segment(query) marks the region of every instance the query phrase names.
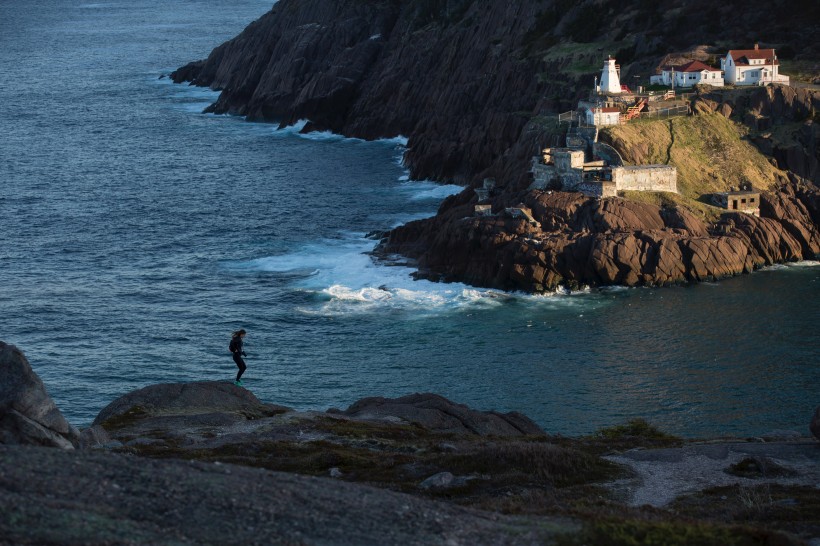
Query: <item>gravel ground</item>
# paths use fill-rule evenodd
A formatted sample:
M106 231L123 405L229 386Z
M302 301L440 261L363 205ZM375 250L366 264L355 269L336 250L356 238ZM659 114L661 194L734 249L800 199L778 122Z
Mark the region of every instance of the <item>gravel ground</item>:
M619 491L630 505L638 506L647 504L658 507L664 506L680 495L713 487L735 484L746 485L758 485L769 482L783 484L805 485L820 488L820 443L812 440L795 442L772 442L768 443L728 442L693 444L679 448L635 450L616 456L605 457L611 461L628 466L635 472L635 477L612 484L613 488ZM735 476L724 472L729 466L749 457L768 458L784 468L794 472L794 477L762 478L752 479Z

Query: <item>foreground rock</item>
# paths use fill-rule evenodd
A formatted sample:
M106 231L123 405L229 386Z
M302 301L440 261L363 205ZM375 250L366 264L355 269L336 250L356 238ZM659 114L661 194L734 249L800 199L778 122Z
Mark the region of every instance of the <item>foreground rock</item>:
M16 444L48 446L66 449L74 449L79 443L79 431L68 423L46 391L43 383L33 371L24 354L16 347L0 341L0 444Z
M0 447L0 507L0 544L141 544L386 545L550 545L558 532L576 532L580 526L567 519L509 517L354 484L225 464L141 459L125 455L83 452L68 454L55 449Z
M544 431L530 419L517 412L503 414L496 412L482 412L473 410L462 404L456 404L439 395L431 394L415 394L395 399L390 399L378 397L361 399L343 412L332 412L363 420L380 419L397 420L416 424L432 431L462 434L474 434L482 436L500 436L505 437L527 435L543 435Z

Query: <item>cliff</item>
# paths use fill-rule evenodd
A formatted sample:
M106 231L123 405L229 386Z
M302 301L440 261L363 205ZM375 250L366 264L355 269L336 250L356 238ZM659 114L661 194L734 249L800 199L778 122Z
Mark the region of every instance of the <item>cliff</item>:
M308 118L304 131L326 130L367 139L404 135L409 137L405 161L413 176L477 186L484 177L496 177L500 188L492 206L496 214L521 202L534 211L540 229L498 215L492 220L473 218L474 194L469 190L443 203L436 218L402 227L388 234L378 251L403 254L417 261L422 276L508 289L535 291L586 284L666 284L735 275L772 263L813 257L818 251L816 192L808 183L820 179L818 136L815 118L820 92L779 88L729 92L704 90L691 104L704 119L717 110L710 121L677 121L644 134L614 131L602 136L632 162L657 161L679 167L684 199L628 195L650 203L636 204L617 199L600 204L580 197L528 193L530 159L543 146L561 143L564 130L555 123L555 112L573 109L578 98L587 94L607 52L621 62L623 82L649 74L674 51L715 63L718 52L759 40L779 47L781 59L802 66L820 58L817 41L804 39L817 33L820 9L816 3L708 2L539 1L514 2L464 0L401 2L390 0L282 0L235 38L216 48L207 59L191 63L172 74L173 79L223 90L211 111L288 124ZM761 220L731 214L718 221L716 210L704 204L703 190L723 191L747 181L769 191ZM693 125L696 138L676 140ZM765 14L779 12L774 22Z
M606 53L616 56L622 66L623 81L631 82L636 74L646 79L669 52L695 50L714 59L717 52L759 41L778 46L781 58L806 63L820 58L820 46L811 37L817 35L820 9L815 2L708 1L637 2L584 0L580 2L533 0L519 2L464 0L282 0L238 36L216 48L207 59L186 65L171 76L178 82L187 81L223 91L211 110L248 116L252 120L276 121L287 125L304 118L312 122L305 130L318 129L369 139L402 135L410 138L406 160L413 177L471 183L488 175L513 182L526 176L526 161L552 133L537 123L541 114L568 110L590 90Z

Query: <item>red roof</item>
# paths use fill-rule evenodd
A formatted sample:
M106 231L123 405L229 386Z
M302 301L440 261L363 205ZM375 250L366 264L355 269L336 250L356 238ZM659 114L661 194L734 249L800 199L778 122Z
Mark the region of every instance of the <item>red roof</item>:
M749 60L763 60L767 64L772 64L771 60L774 60L774 64L779 64L779 61L775 58L775 49L751 49L747 50L731 50L728 52L737 66L750 65Z
M674 65L676 66L669 65L662 67L663 71L688 72L700 72L704 71L715 72L720 72L720 69L709 66L699 61L691 61L682 65Z

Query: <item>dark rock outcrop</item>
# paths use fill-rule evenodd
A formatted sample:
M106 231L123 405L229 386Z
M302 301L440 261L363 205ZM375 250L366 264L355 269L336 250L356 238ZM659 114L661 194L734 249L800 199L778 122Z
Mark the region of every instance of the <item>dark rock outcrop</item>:
M306 129L328 130L361 138L392 137L401 134L410 138L406 160L414 178L447 179L467 183L490 175L513 183L526 176L526 165L545 133L534 120L541 114L570 110L589 88L605 54L614 54L623 68L622 81L631 82L634 74L648 75L664 54L697 44L707 44L715 39L714 28L720 28L722 42L749 45L750 37L800 51L807 58L817 58L817 44L803 37L815 35L820 14L816 5L796 10L784 0L716 4L705 0L646 3L627 9L614 0L546 4L542 1L456 0L445 2L396 2L385 0L282 0L238 36L215 49L206 60L194 62L174 72L172 79L223 90L212 110L289 124L302 118L311 120ZM764 14L778 12L777 25ZM615 43L620 44L617 51L602 50Z
M0 444L28 444L73 449L79 444L79 431L68 423L46 391L44 384L32 369L24 354L16 347L0 341Z
M179 460L154 460L113 453L80 452L75 455L54 450L0 446L0 506L4 507L0 523L0 542L4 544L41 544L268 545L277 546L333 544L379 545L392 544L421 545L540 545L553 543L558 533L578 533L581 524L567 518L506 516L339 480L324 479L233 465Z
M476 217L470 209L473 200L459 206L459 197L443 204L438 217L410 223L391 232L379 251L405 254L417 260L421 276L447 280L460 280L479 286L531 292L550 291L560 286L599 285L661 285L720 278L749 272L763 266L810 257L820 252L820 233L815 219L820 192L809 187L785 184L779 191L764 195L760 218L740 213L725 213L718 224L709 226L682 208L667 208L616 198L598 200L575 193L532 191L512 196L500 196L493 201L494 217ZM530 209L540 228L503 214L503 209L521 201ZM461 195L465 197L473 192L467 190Z
M259 419L285 412L289 408L260 402L250 391L224 381L152 385L129 393L113 401L101 411L93 422L92 428L100 426L117 441L143 441L147 438L153 438L153 431L164 431L163 441L172 438L176 441L190 442L189 434L200 426L226 427L250 420ZM152 442L160 441L154 438Z
M427 393L410 395L394 399L378 397L366 398L355 403L340 414L358 419L367 420L397 418L403 421L419 425L430 431L463 434L474 434L482 436L502 436L543 435L544 431L538 425L522 414L514 412L504 414L496 412L483 412L471 409L464 405L454 403L439 395Z
M717 90L704 94L696 102L722 114L726 117L734 115L736 120L748 126L754 132L752 140L761 152L773 158L779 168L789 171L820 186L820 126L817 122L816 112L820 111L820 92L805 88L777 85L750 89Z
M810 424L810 430L816 439L820 440L820 405L815 412L815 413Z

